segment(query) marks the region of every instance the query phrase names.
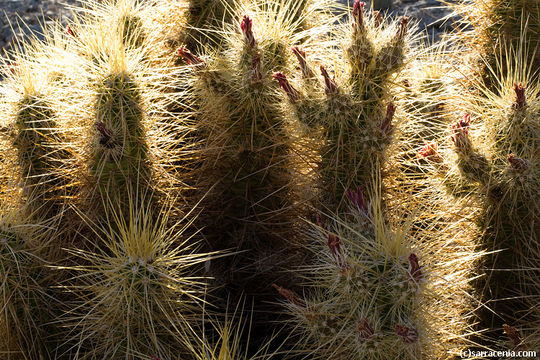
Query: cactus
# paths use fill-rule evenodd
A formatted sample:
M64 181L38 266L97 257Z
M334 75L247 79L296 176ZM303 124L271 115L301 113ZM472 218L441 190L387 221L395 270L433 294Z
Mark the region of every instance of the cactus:
M281 73L276 76L298 118L315 137L322 133L319 164L316 175L321 195L316 207L327 216L317 218L318 225L308 236L311 240L308 247L315 256L314 264L307 269L307 294L304 299L279 284L274 287L285 297L287 310L293 317L294 333L299 340L297 347L311 358L357 359L390 359L445 358L458 351L466 342L463 335L469 329L467 311L469 307L466 300L456 294L469 288L471 263L477 254L470 251L459 259L459 266L451 267L444 265L448 258L462 251L460 246L446 248L443 253L435 254L424 245L440 236L441 221L435 216L422 220L429 224L412 237L411 219L399 218L401 214L389 213L385 199L387 192L381 178L389 156L386 152L392 143L393 118L396 108L392 101L392 81L406 64L408 48L413 40L407 34L407 20L388 26L378 13L364 17L364 4L358 1L354 3L351 41L345 51L345 64L335 68L347 70L330 77L325 67L321 66L324 83L324 93L320 89L303 51L294 48L304 77L300 91ZM443 274L452 274L460 285L436 281ZM436 320L449 313L460 324L456 326Z

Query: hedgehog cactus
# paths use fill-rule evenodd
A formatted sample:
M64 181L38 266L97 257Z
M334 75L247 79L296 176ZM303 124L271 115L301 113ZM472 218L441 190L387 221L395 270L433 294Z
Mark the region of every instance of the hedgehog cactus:
M304 334L301 338L306 342L303 346L310 350L310 355L318 359L328 358L337 359L393 359L397 358L416 359L421 357L427 331L422 323L421 298L425 295L424 272L415 253L406 251L402 238L386 232L384 224L376 224L382 214L375 214L378 219L374 221L372 211L367 212L367 203L352 204L350 218L342 222L336 221L329 230L319 228L312 234L319 247L326 242L328 249L318 248L317 266L312 269L310 281L318 285L314 295L302 300L286 289L276 288L287 300L287 307L296 317L296 330Z
M63 321L79 331L66 334L77 349L91 358L134 359L144 354L153 355L161 359L173 359L188 352L186 336L196 325L197 303L204 284L201 278L192 275L194 265L211 259L208 255L194 252L195 248L186 243L180 223L168 226L170 210L165 209L158 218L153 215L151 209L130 204L128 213L112 212L105 227L94 227L95 251L72 250L73 254L88 265L74 267L75 275L73 293L79 298L72 311L66 314Z
M492 145L487 149L488 157L475 147L469 133L470 116L466 115L464 120L458 121L453 127L453 139L458 157L458 167L465 178L478 184L478 192L484 199L484 211L481 222L484 241L491 250L513 249L510 253L505 252L493 255L493 269L521 268L523 261L522 257L527 255L528 244L537 243L538 229L537 225L539 210L536 198L540 191L537 179L539 175L537 171L539 160L538 156L539 146L540 124L538 120L540 116L536 90L532 88L527 99L526 90L521 83L513 85L514 102L507 102L495 110L490 119L485 119L487 129L494 129L487 135ZM500 274L494 272L489 280L489 294L497 300L520 294L527 289L521 288L518 274ZM522 306L518 306L521 300L512 300L510 305L500 300L501 306L496 305L500 316L513 318L519 309L525 310Z
M325 84L321 87L315 78L315 72L308 63L304 52L297 48L293 49L302 70L302 86L299 91L290 83L283 74L276 74L276 78L287 95L298 119L310 129L322 128L322 147L320 151L319 178L322 203L330 209L339 209L344 203L346 190L360 187L370 188L375 167L385 160L385 149L390 142L393 129L392 121L396 110L390 92L391 78L402 69L405 62L407 45L407 19L403 18L390 36L391 29L385 29L379 17L364 17L364 3L357 1L354 5L353 14L352 35L345 51L348 73L340 73L335 77L331 77L326 67L321 64L320 69Z

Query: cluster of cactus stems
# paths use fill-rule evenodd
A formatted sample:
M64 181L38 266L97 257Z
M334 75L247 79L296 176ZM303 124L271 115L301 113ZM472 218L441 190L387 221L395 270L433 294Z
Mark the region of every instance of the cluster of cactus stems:
M389 145L393 128L392 122L396 108L392 102L389 87L391 83L390 78L403 67L405 54L407 18L402 19L394 34L383 45L374 42L382 40L383 26L380 13L370 17L364 17L364 3L356 1L354 5L352 33L349 46L346 50L346 58L350 67L350 73L338 78L341 82L330 76L325 66L321 64L320 69L324 82L322 86L316 78L315 72L308 63L305 52L298 48L292 48L302 68L301 90L296 90L283 73L278 73L274 76L287 95L299 121L312 131L322 127L322 147L319 151L321 158L318 175L321 189L321 202L331 210L338 210L344 203L346 190L361 187L370 188L374 170L384 159L385 148Z
M406 17L392 22L378 12L367 12L363 2L355 1L348 22L328 31L334 18L317 10L327 1L166 1L149 5L134 0L90 1L66 28L53 27L42 42L35 40L11 54L15 61L5 60L0 95L2 141L11 146L0 158L0 330L8 338L0 348L11 359L242 359L275 357L279 352L274 339L288 338L284 353L319 359L450 359L464 349L471 329L469 291L476 251L459 240L461 227L449 224L456 215L435 214L445 206L431 191L427 173L414 177L423 166L409 151L426 140L418 155L444 174L444 185L455 195L479 198L481 243L489 250L498 250L485 262L490 269L523 269L523 274L488 272L485 296L496 300L492 308L504 321L486 326L500 326L515 348L534 346L538 331L521 332L524 320L540 328L539 305L531 305L538 288L538 148L540 108L537 84L515 84L512 98L502 90L450 127L457 167L452 168L438 144L442 102L432 103L405 79L416 44ZM234 317L225 316L225 323L206 327L206 311L238 309L244 295L254 308L249 331L231 325ZM446 92L441 76L420 79L420 91ZM263 340L285 322L291 325L282 335ZM413 119L414 125L400 133L398 124L405 118ZM488 133L477 136L475 123L481 117ZM285 312L276 327L268 322L280 309ZM528 300L497 301L505 297L526 294ZM412 195L399 190L400 183L415 189ZM433 205L433 210L416 217L414 208L424 210ZM252 353L242 350L252 335ZM316 225L303 219L317 217ZM390 177L396 167L401 176ZM396 156L397 148L408 150Z
M263 12L253 19L246 15L241 18L238 30L227 38L223 52L210 61L203 60L184 47L179 48L179 54L192 66L195 79L193 86L198 107L198 132L202 139L200 163L195 168L193 181L204 211L197 220L210 251L231 249L239 253L211 262L209 269L217 284L234 300L244 293L252 300L259 311L254 317L255 325L264 323L259 316L267 316L260 310L269 307L264 304L276 298L270 284L277 282L291 284L292 270L303 261L299 250L298 219L302 205L298 196L294 167L295 155L289 122L282 106L283 101L278 84L271 75L285 69L289 61L291 41L287 29L272 30L272 19ZM268 331L269 326L265 325L261 331Z

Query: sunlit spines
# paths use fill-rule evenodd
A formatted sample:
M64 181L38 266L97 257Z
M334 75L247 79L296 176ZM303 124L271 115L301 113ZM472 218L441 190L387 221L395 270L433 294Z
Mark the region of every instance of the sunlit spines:
M68 288L74 297L74 308L59 319L73 331L66 332L65 336L76 350L88 357L133 358L143 355L166 359L174 359L180 354L188 354L188 337L196 326L196 322L204 302L203 295L206 280L196 275L196 265L210 260L212 254L198 253L196 245L188 244L190 236L185 234L186 225L179 222L171 224L170 217L172 208L164 208L158 217L150 207L138 206L131 202L126 213L117 209L108 213L106 225L98 225L85 218L94 232L95 250L91 252L80 249L69 250L85 264L72 267L74 278L67 282L74 284ZM109 208L115 209L112 203Z

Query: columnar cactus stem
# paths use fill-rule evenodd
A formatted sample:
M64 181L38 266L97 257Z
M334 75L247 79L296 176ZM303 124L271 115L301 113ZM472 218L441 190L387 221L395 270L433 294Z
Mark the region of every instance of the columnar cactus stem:
M462 183L468 183L470 189L465 193L453 192L462 195L471 194L478 196L477 202L482 211L478 220L480 240L488 250L494 252L486 261L485 265L488 275L485 281L478 282L483 295L498 300L490 304L490 309L481 314L483 326L489 328L499 328L504 321L518 321L520 311L524 313L528 306L525 300L520 300L521 293L526 298L534 294L529 286L522 285L523 279L523 271L501 271L511 269L530 268L530 259L534 257L534 245L538 232L538 202L535 198L540 191L536 177L540 160L538 156L540 127L539 119L540 107L537 96L528 97L529 94L537 94L534 90L530 91L521 83L514 84L513 89L508 88L498 94L493 94L485 90L497 105L492 110L484 112L483 108L478 109L482 117L474 121L484 132L485 145L475 141L471 127L472 121L469 115L452 126L452 138L457 156L457 164L463 179L456 179L453 174L445 175L447 186L458 186ZM448 167L442 164L442 158L431 151L425 150L425 156L436 160L439 170L449 171ZM504 92L514 95L514 101L502 100ZM482 146L485 156L476 148ZM497 339L501 334L493 334Z
M131 74L124 72L117 72L108 75L100 79L96 87L97 93L95 107L95 137L92 142L93 160L91 168L101 198L100 203L105 204L112 200L114 204L124 207L129 198L139 200L151 194L151 170L148 157L148 145L146 144L145 131L143 124L145 117L140 91ZM106 199L110 195L112 199Z
M199 165L195 171L195 186L205 212L199 218L209 250L235 249L240 253L210 263L210 272L219 285L228 285L224 288L235 300L242 290L247 296L253 297L256 311L254 326L261 326L266 320L260 309L268 306L263 302L276 297L271 287L272 282L288 288L293 275L280 272L301 263L296 232L296 217L299 212L294 174L290 169L295 156L287 115L282 109L283 101L278 84L285 88L292 102L299 94L287 81L281 70L285 70L290 54L285 50L291 47L284 29L267 33L264 37L259 35L267 26L265 15L255 18L242 16L237 32L227 42L228 49L221 58L194 67L196 98L201 110L199 130L203 140ZM193 64L203 62L182 49L181 54ZM269 331L265 324L261 331Z
M56 124L54 111L43 96L38 94L31 95L27 94L17 103L17 113L15 117L15 136L14 145L17 149L22 175L25 179L24 192L29 204L29 208L35 219L50 219L60 214L66 193L66 179L62 178L61 169L65 160L70 156L62 146L62 138Z

